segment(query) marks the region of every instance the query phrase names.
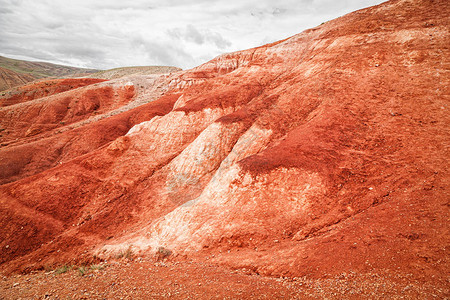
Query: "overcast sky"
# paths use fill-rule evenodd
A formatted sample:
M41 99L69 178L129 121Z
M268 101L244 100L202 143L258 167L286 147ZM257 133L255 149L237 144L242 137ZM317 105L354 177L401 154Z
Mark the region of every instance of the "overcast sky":
M222 53L250 48L285 38L355 10L385 2L381 0L135 0L131 1L119 0L0 0L0 55L19 59L36 60L82 67L105 69L123 66L152 65L171 65L185 69L194 67L209 60Z

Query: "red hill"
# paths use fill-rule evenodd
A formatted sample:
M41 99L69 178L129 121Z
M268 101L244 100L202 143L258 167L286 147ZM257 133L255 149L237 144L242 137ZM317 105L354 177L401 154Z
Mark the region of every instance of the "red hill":
M391 2L352 13L277 43L221 56L194 69L161 76L139 77L103 82L0 108L3 146L0 150L1 177L0 198L1 267L5 272L22 271L111 258L128 250L136 256L149 257L170 253L174 260L195 259L264 275L321 278L350 274L403 276L429 284L443 297L448 294L449 194L449 116L448 35L450 7L447 1L404 0ZM41 95L41 86L34 93Z

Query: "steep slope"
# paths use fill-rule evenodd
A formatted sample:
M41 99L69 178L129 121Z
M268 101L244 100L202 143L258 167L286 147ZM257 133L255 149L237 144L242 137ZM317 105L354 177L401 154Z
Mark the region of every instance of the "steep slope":
M349 272L383 275L387 272L433 282L442 297L447 293L448 264L449 172L449 122L449 5L447 1L399 0L355 12L274 44L221 56L197 68L169 75L142 77L135 97L145 100L146 90L157 98L158 90L166 95L146 105L163 105L169 109L142 117L126 134L83 155L73 155L58 166L0 187L0 225L3 269L21 271L64 263L110 257L130 247L138 255L152 255L167 248L180 258L186 256L271 275L321 277ZM31 124L24 122L32 102L18 105L3 126L12 132L5 139L11 143L6 148L29 144ZM105 96L107 111L121 105ZM93 93L104 88L106 83L85 87ZM126 119L127 110L114 116ZM125 82L115 81L117 88L126 86ZM58 120L49 122L51 131ZM87 96L87 106L94 101ZM79 98L72 94L67 101ZM147 106L136 106L137 112Z

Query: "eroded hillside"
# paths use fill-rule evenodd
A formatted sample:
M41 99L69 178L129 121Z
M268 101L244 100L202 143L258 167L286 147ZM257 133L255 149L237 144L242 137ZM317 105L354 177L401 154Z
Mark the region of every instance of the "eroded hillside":
M448 200L449 98L449 5L447 1L392 1L347 15L274 44L221 56L194 69L166 75L137 76L100 83L1 108L3 134L0 154L3 185L0 190L2 267L6 271L23 271L66 263L108 258L130 248L136 255L150 256L164 248L180 259L191 257L267 275L300 276L322 276L347 272L374 273L393 272L433 280L442 285L448 276L449 210Z

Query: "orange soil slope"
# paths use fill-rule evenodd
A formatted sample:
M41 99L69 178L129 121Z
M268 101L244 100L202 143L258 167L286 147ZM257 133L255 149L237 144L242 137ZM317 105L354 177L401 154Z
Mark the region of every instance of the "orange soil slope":
M75 78L73 79L65 79L43 80L16 87L3 92L0 98L0 107L12 105L48 96L84 86L104 81L106 80L91 78Z
M115 87L105 84L100 86L88 86L82 89L76 89L54 95L33 100L4 107L0 111L0 126L5 129L3 133L0 141L6 144L21 142L20 139L45 133L68 124L79 122L93 115L102 114L126 104L131 100L134 95L134 86L130 85L119 87Z
M137 255L152 255L164 246L180 257L189 256L263 274L293 276L305 275L321 277L350 271L382 273L388 271L433 281L444 288L448 277L449 212L448 191L449 92L449 5L447 1L392 1L347 15L277 43L221 56L195 69L161 77L168 95L157 100L171 108L156 116L150 115L111 143L40 173L0 187L1 231L2 267L5 271L26 270L76 261L107 258L130 247ZM7 126L17 140L26 139L29 129L20 117L10 117Z

